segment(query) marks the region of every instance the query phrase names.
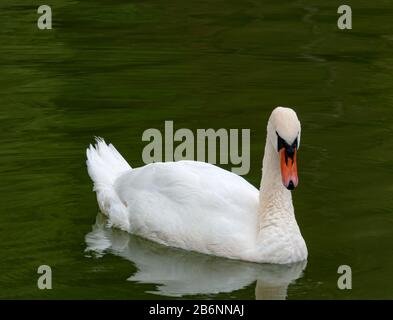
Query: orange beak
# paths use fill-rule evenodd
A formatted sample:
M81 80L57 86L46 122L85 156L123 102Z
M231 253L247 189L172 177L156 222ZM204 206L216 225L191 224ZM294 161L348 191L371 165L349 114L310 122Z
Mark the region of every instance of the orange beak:
M284 185L287 189L292 190L297 187L298 183L297 164L296 159L296 155L297 151L294 147L293 150L292 154L288 154L288 153L285 147L280 150L281 164L281 169L282 181Z

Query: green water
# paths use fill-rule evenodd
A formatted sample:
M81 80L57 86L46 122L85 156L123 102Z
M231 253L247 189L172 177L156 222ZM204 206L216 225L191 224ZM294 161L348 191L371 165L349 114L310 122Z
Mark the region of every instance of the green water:
M307 0L293 1L152 1L100 0L94 1L52 0L53 30L38 30L36 25L38 1L1 0L0 8L0 298L148 299L178 297L254 299L267 296L266 287L285 291L288 299L366 299L393 298L393 181L393 21L393 4L389 1L346 1L353 9L353 30L340 31L336 26L338 1ZM242 263L165 248L103 227L100 215L92 233L98 211L95 196L85 165L85 149L96 134L113 143L134 168L142 164L142 132L148 128L163 128L165 120L174 120L176 128L251 128L251 171L244 177L258 188L268 115L277 104L295 107L302 124L302 141L298 156L300 184L293 194L297 219L309 250L308 265L289 268ZM37 290L37 267L43 264L52 266L53 290ZM352 267L352 290L339 290L337 268L345 264ZM160 275L157 264L169 274ZM279 283L288 277L287 284Z

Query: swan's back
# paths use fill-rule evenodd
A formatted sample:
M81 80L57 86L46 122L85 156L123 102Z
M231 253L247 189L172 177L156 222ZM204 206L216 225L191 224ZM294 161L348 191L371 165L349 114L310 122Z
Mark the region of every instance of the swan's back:
M258 190L242 178L230 172L210 164L194 161L180 161L176 162L150 164L143 167L130 170L117 178L114 184L114 188L127 213L131 232L164 244L191 250L230 257L238 257L238 253L254 246L257 229Z

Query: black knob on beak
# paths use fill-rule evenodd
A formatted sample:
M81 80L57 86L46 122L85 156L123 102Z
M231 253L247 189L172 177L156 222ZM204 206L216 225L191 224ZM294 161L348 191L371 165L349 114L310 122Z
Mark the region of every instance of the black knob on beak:
M286 149L286 153L287 157L291 158L292 159L293 159L294 153L294 148L291 146L287 146Z

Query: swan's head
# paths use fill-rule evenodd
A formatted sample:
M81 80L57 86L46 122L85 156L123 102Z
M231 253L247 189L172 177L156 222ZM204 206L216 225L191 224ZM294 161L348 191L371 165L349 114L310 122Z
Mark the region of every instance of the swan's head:
M300 145L300 140L301 126L295 111L293 109L282 107L278 107L273 110L268 122L268 137L273 147L279 155L282 181L284 185L287 189L292 190L298 185L297 162L296 161L297 151Z

